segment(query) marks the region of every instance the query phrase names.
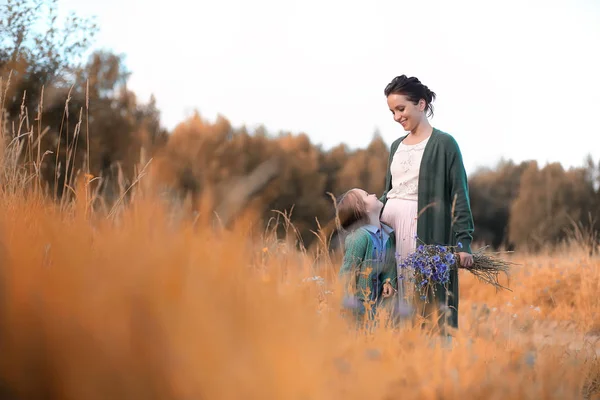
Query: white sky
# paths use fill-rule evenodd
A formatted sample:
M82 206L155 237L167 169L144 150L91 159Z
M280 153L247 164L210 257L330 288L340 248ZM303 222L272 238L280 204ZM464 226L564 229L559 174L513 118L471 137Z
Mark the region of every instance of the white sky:
M517 160L560 161L565 167L582 165L584 157L591 152L596 160L600 159L600 0L505 0L501 1L391 0L354 1L348 0L169 0L59 0L60 12L74 10L83 16L96 15L101 30L95 46L126 54L126 65L133 73L129 86L145 101L155 93L165 127L171 129L197 109L203 117L213 120L219 112L237 126L254 127L263 123L270 132L286 131L307 133L313 142L328 148L345 141L351 148L367 146L378 127L388 145L403 132L387 108L382 89L397 74L415 75L438 95L432 125L452 134L460 144L468 173L480 165L494 165L502 157Z

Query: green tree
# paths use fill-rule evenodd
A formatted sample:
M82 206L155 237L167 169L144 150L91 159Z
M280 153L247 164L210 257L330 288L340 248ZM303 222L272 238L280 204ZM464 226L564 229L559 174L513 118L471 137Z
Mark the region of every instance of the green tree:
M167 141L167 132L160 127L160 115L153 97L148 104L139 104L135 95L126 88L130 73L126 68L123 56L101 51L93 53L85 62L83 57L97 31L92 19L83 19L74 14L69 15L64 22L57 19L57 0L8 0L3 9L0 26L0 71L5 82L10 82L4 103L8 120L19 128L11 133L27 143L21 156L23 165L39 164L41 176L49 191L57 198L62 198L67 187L72 186L74 177L83 171L101 177L99 189L107 201L115 198L120 185L126 185L133 180L134 170L144 148L148 157Z
M63 21L58 20L57 12L58 0L7 0L5 4L0 6L0 71L5 81L10 77L10 83L5 104L9 115L15 118L19 115L23 97L25 96L25 108L29 110L37 110L43 87L71 87L72 75L81 64L83 55L90 45L98 29L93 19L84 19L72 13ZM45 29L35 29L43 26L43 19L46 19Z

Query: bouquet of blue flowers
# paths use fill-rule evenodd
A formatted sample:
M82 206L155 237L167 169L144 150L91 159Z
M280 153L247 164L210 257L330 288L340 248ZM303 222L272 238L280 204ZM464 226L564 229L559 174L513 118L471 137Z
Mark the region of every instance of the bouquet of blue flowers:
M407 256L400 264L401 270L406 271L399 275L400 280L409 276L413 279L417 289L423 298L429 289L435 291L436 284L444 286L449 282L451 270L461 268L468 271L484 282L492 285L496 288L511 290L499 283L499 275L503 273L508 276L509 268L513 263L500 258L491 253L484 252L485 247L473 253L473 265L467 268L460 265L458 253L462 247L460 243L456 246L427 245L422 244L417 247L416 251Z

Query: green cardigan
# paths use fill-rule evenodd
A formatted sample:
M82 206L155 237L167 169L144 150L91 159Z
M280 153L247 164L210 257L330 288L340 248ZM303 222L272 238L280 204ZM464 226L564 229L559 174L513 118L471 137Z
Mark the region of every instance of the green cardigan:
M379 258L375 255L374 243L370 233L365 228L360 227L348 235L345 240L345 248L343 260L339 275L346 289L346 293L350 294L363 302L372 301L373 310L383 301L381 296L384 283L389 281L396 290L397 286L397 266L395 254L396 241L394 232L392 231L384 249L383 255Z
M428 244L456 245L461 242L463 252L472 253L471 245L474 226L470 204L466 171L464 167L461 153L458 144L452 136L434 128L431 136L425 148L420 166L418 185L418 207L420 214L417 223L417 234L419 241ZM447 293L443 288L439 288L436 292L437 301L448 305L450 310L449 325L458 328L458 312L459 294L458 271L454 268L451 272ZM392 143L388 163L384 193L380 200L386 205L387 195L392 186L392 180L390 168L391 162L398 147L407 134ZM439 323L443 326L443 318Z
M421 214L417 222L417 234L420 241L429 244L457 245L460 241L463 247L461 251L472 253L471 246L474 225L471 210L468 189L467 177L459 147L454 137L435 128L425 148L420 166L418 185L418 208ZM398 147L407 135L393 141L388 162L384 193L380 200L386 205L387 195L392 186L392 180L390 168L391 162Z

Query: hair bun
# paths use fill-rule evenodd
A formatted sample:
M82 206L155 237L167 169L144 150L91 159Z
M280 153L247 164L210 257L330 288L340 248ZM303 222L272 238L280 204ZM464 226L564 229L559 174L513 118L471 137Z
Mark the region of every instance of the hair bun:
M405 95L412 103L417 104L422 98L426 103L426 108L428 116L433 116L433 102L436 98L436 94L425 85L416 77L408 77L404 74L395 77L385 88L384 92L387 98L391 94L398 94Z
M424 85L426 92L428 98L425 100L429 103L432 103L435 99L436 98L436 94L432 91L426 86Z

